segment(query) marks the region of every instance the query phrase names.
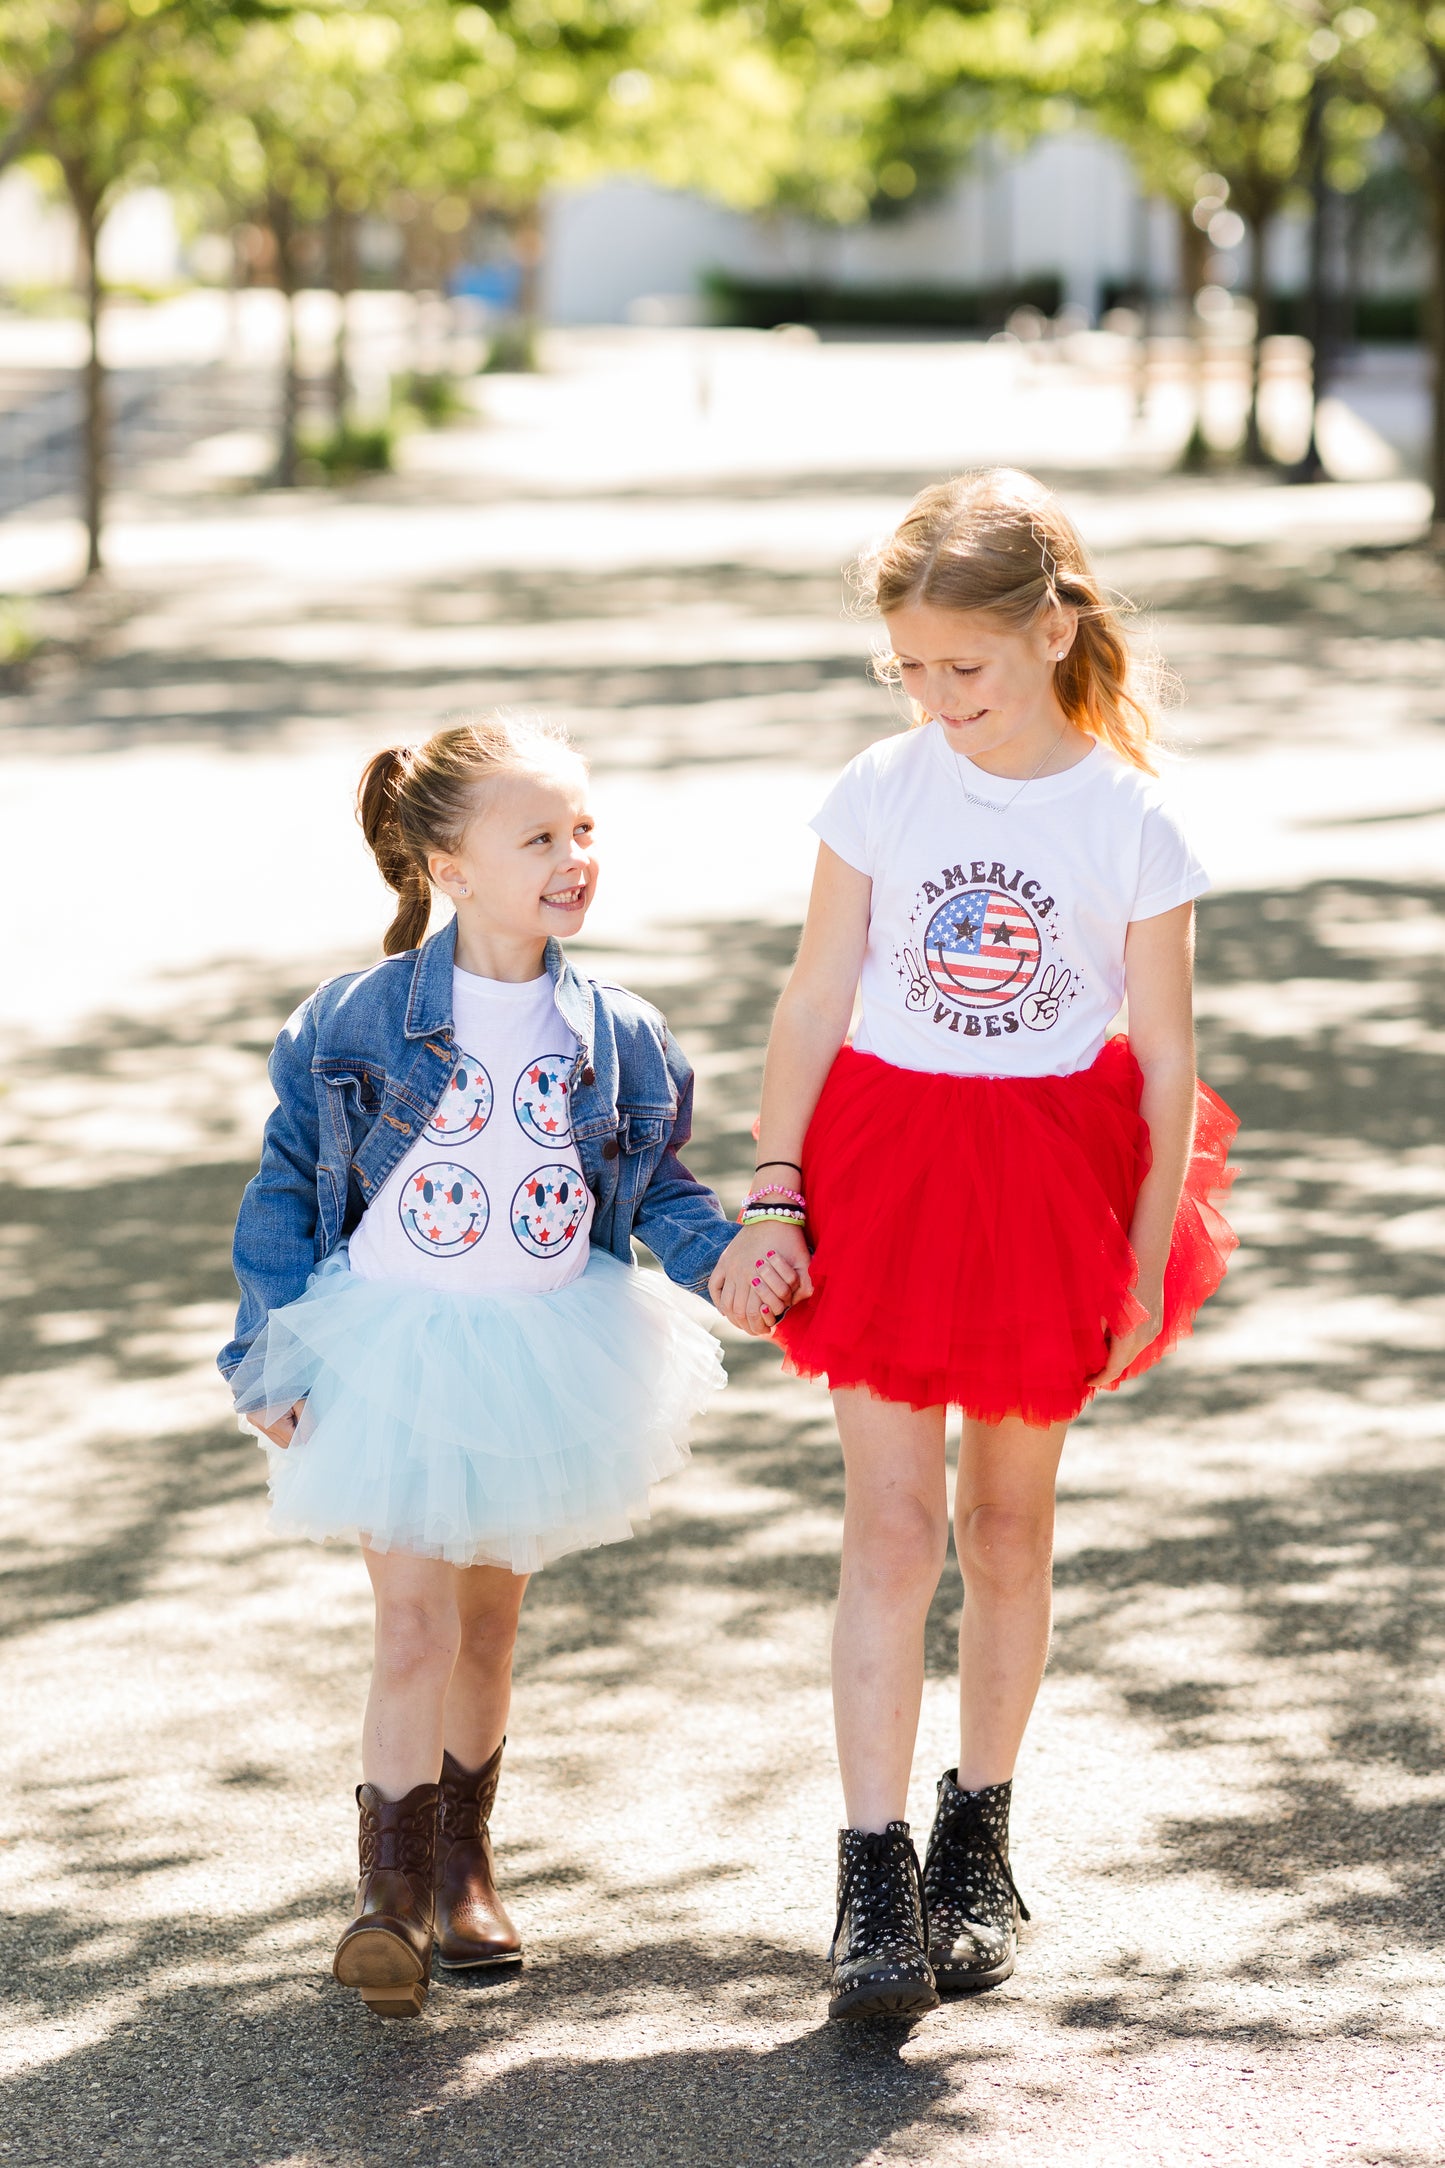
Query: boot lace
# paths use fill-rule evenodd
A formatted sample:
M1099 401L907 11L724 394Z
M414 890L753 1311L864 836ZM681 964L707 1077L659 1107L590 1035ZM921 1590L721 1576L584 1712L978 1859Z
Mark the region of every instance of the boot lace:
M967 1896L965 1873L970 1852L982 1851L990 1858L1018 1909L1020 1919L1026 1923L1032 1918L1014 1880L1006 1855L986 1820L979 1799L969 1794L960 1792L957 1819L945 1837L930 1848L925 1886L936 1908L950 1901L962 1906Z
M852 1908L856 1923L854 1941L874 1950L891 1940L912 1942L917 1931L912 1914L912 1899L916 1893L921 1918L923 1946L927 1946L927 1901L921 1869L912 1843L883 1832L867 1832L848 1856L841 1887L838 1911L829 1951L829 1961L833 1962L846 1917Z

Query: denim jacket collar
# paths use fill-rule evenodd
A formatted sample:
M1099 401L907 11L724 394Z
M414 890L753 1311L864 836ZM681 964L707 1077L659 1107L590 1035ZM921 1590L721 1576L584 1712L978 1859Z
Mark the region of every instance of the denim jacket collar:
M408 1039L422 1039L453 1029L453 979L458 922L453 918L420 946L413 969L404 1030ZM582 1060L590 1065L593 1055L594 1005L588 989L566 957L557 939L548 937L543 960L552 983L556 1006L578 1041Z

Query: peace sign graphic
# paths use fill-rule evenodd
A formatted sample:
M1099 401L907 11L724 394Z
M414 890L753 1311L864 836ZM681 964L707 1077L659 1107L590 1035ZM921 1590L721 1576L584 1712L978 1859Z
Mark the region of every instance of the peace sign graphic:
M1019 1013L1024 1025L1033 1030L1046 1030L1057 1021L1061 1004L1071 982L1071 973L1062 966L1051 964L1045 971L1036 991L1031 993L1021 1002Z

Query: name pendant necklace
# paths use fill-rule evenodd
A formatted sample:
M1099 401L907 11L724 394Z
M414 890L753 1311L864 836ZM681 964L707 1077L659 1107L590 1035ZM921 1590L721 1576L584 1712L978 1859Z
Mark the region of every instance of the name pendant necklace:
M1044 766L1061 744L1068 727L1066 721L1033 770L1020 783L1008 799L1001 804L972 791L965 783L959 757L948 745L949 759L964 797L968 802L1002 814L1007 812L1033 780L1037 778Z

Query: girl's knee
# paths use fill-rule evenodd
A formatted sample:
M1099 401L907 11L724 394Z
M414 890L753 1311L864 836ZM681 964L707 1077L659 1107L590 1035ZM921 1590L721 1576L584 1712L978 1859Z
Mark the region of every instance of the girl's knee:
M460 1624L460 1659L472 1667L501 1669L511 1661L516 1642L518 1626L518 1606L498 1605L463 1615Z
M960 1511L955 1534L964 1582L985 1583L998 1593L1019 1593L1049 1576L1052 1561L1053 1519L1052 1512L1035 1512L985 1502Z
M432 1604L404 1598L377 1601L375 1646L377 1666L393 1676L448 1676L456 1661L461 1638L455 1605Z
M947 1546L946 1515L931 1509L923 1499L895 1499L860 1511L850 1504L845 1525L844 1578L861 1579L892 1596L900 1597L926 1590L930 1596L941 1574Z

